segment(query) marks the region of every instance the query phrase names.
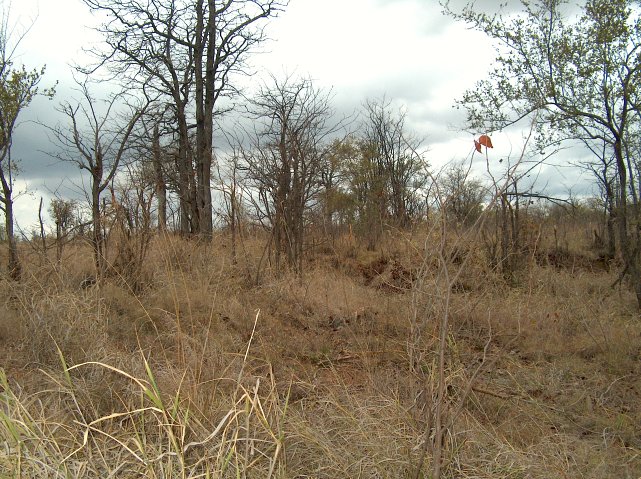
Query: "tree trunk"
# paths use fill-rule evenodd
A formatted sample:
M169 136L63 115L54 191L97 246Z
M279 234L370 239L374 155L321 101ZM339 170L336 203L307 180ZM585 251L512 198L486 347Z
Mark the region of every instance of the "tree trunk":
M56 221L56 262L59 267L61 265L63 249L63 240L62 242L63 231L61 223L58 221Z
M233 264L237 264L237 223L236 218L237 214L236 207L236 183L235 170L233 174L232 184L230 192L230 219L232 260Z
M210 29L209 25L205 26L205 12L203 0L197 0L196 5L196 23L194 53L195 81L196 119L196 144L195 159L196 181L196 213L199 218L199 229L194 233L202 234L204 216L204 185L203 168L204 166L206 145L205 130L205 117L206 115L204 102L205 90L205 78L203 74L203 62L205 34L205 29Z
M178 89L174 94L175 110L175 119L177 124L178 140L178 151L175 161L178 174L177 183L180 217L180 231L183 236L187 236L194 233L198 230L196 210L196 203L194 183L194 171L192 163L192 153L189 141L189 131L186 113L185 102L180 98Z
M197 6L198 14L196 30L195 66L196 70L196 108L197 142L196 167L197 177L197 205L199 220L199 234L206 238L211 238L213 231L211 184L211 169L213 161L212 146L214 105L215 101L215 58L218 53L218 47L216 43L216 8L214 0L207 0L207 19L205 20L205 10L203 6L203 0L198 0ZM203 57L205 57L205 67L203 76ZM206 45L202 43L206 38Z
M5 216L5 227L8 245L8 269L10 277L14 280L19 280L22 272L14 230L14 215L13 208L12 185L12 180L9 171L9 178L6 177L5 172L0 165L0 179L2 184L3 196L3 204Z
M614 150L617 166L619 181L617 221L620 239L621 252L624 260L624 271L628 276L635 292L639 308L641 308L641 269L639 263L639 259L638 244L632 244L633 239L638 240L638 233L631 235L629 233L628 221L627 186L627 171L620 138L617 138L614 145Z
M99 187L101 178L95 177L92 180L92 223L93 229L92 240L92 244L94 252L94 258L96 269L96 276L98 280L103 277L105 272L104 240L102 228L100 205L100 191Z
M158 215L158 229L160 233L166 231L167 225L167 198L166 185L162 167L162 163L160 141L159 127L156 123L153 133L153 146L152 159L154 167L155 181L155 187L158 204L157 217Z
M44 225L44 221L42 216L43 198L41 196L39 204L38 216L40 232L40 238L42 247L42 251L43 259L47 259L46 237Z
M607 249L606 253L607 259L614 259L616 252L616 234L615 229L617 221L616 218L616 210L614 204L614 194L611 185L608 184L606 192L607 196L606 201L606 229L608 238L607 239Z
M8 268L10 277L14 280L19 280L22 272L14 230L14 224L13 201L11 197L11 191L7 196L7 192L5 189L5 225L9 249Z

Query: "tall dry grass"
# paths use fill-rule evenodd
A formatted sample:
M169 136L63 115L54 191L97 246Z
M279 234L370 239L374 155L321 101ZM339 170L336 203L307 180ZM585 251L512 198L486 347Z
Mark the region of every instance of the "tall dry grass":
M265 261L256 275L264 243L245 238L238 263L233 263L224 235L205 245L173 237L155 238L140 276L143 287L131 288L122 276L112 275L101 285L81 286L92 267L82 246L68 248L61 266L27 255L24 280L18 284L2 279L5 295L0 304L0 351L3 367L0 377L0 477L319 477L429 477L433 458L429 446L435 434L427 413L434 405L437 330L427 321L414 359L408 350L418 260L425 257L426 232L418 230L412 236L389 235L376 253L348 243L314 252L304 276L274 275ZM452 289L444 406L452 419L443 447L443 477L480 478L635 478L641 475L640 397L641 329L633 297L625 287L609 288L617 273L595 268L588 242L567 246L575 261L556 264L549 262L549 229L543 231L540 249L527 257L515 281L507 281L486 263L483 248L473 237L463 239L449 257L453 262L461 253L470 257ZM420 312L430 311L430 295L422 295Z

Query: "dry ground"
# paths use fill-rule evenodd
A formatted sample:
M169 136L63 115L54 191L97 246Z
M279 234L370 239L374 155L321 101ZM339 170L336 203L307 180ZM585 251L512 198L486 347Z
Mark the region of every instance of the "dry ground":
M287 274L275 277L264 263L257 276L263 241L245 239L236 264L232 263L227 236L221 235L208 245L171 237L155 238L137 290L115 274L101 286L80 286L92 270L89 250L80 244L67 248L63 263L57 267L26 248L25 279L17 285L3 278L0 306L0 352L3 370L0 415L0 477L204 477L361 478L430 477L438 321L442 312L439 288L431 289L430 242L419 233L389 237L379 252L368 252L344 239L314 247L302 278ZM617 276L581 243L561 248L544 242L525 259L520 271L508 281L487 266L481 246L467 242L464 264L452 254L452 264L463 266L449 302L450 332L448 336L446 418L451 421L444 454L445 478L641 478L641 320L632 294L623 286L611 287Z

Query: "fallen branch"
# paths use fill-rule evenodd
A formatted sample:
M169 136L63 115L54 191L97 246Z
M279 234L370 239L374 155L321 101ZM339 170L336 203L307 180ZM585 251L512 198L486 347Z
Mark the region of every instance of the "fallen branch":
M501 399L506 400L513 398L516 394L507 395L478 387L479 386L474 386L470 389L475 392L487 395Z

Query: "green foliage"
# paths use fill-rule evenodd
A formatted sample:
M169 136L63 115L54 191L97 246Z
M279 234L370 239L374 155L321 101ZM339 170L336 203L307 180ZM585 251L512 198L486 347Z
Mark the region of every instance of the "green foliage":
M60 198L55 198L50 201L49 213L55 223L56 227L61 233L66 231L70 228L73 227L78 217L77 211L77 202L74 200L67 200Z
M40 69L27 70L25 66L15 67L12 61L4 61L0 66L0 160L5 158L11 144L13 132L19 115L23 109L27 107L39 93L50 98L56 93L54 88L40 90L38 85L45 72L45 66Z
M564 13L567 9L564 0L540 0L531 2L523 2L523 13L511 16L480 14L470 5L460 13L448 11L456 18L487 34L496 44L497 56L487 77L465 93L459 104L467 109L469 126L482 132L502 129L538 112L539 146L543 147L566 138L583 139L598 142L604 141L612 147L618 136L623 135L629 121L639 121L632 114L638 115L639 79L641 68L641 18L638 11L631 8L631 0L591 0L585 3L580 15L571 16Z
M28 71L24 65L17 67L11 58L17 46L9 47L9 35L14 33L8 22L8 12L2 11L0 15L0 181L2 189L0 196L0 210L4 211L6 232L9 245L8 270L13 279L19 279L21 268L13 228L14 219L13 214L13 171L15 167L12 163L10 153L14 131L20 112L31 103L36 95L41 94L51 98L55 92L53 88L40 91L38 86L46 68Z
M472 128L488 131L505 128L527 117L536 122L537 144L540 150L568 139L582 142L594 155L587 165L606 192L609 236L613 236L615 222L625 273L629 276L641 308L641 263L638 252L641 247L641 199L638 191L641 173L637 159L640 151L641 105L641 12L633 0L588 0L582 4L580 14L569 15L565 0L522 0L523 12L512 16L477 14L474 5L469 5L460 13L453 12L447 5L446 10L454 17L485 33L496 42L498 54L488 78L478 83L474 89L467 91L460 102L467 110L469 123Z

